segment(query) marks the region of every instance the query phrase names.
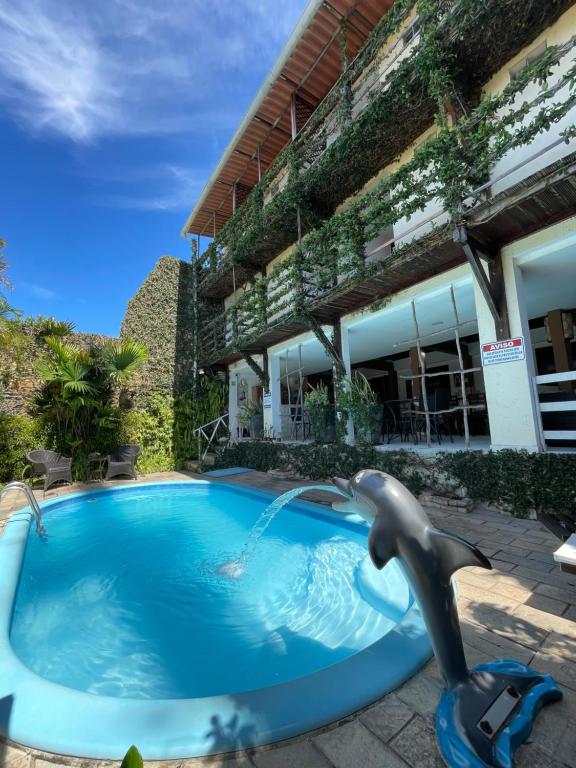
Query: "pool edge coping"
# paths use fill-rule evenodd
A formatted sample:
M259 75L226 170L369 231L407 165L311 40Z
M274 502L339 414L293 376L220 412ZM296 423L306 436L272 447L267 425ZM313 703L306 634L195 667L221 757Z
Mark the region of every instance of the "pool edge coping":
M0 584L0 698L16 697L18 710L23 707L32 722L11 723L4 711L0 714L0 730L5 737L32 748L68 756L101 759L121 759L130 743L137 743L146 760L182 759L219 754L275 743L324 727L365 707L400 685L419 671L431 657L432 651L417 605L413 603L397 626L374 644L346 659L309 675L276 685L237 694L190 699L144 700L102 697L72 689L49 681L32 672L14 653L10 641L11 621L32 515L29 507L14 513L7 523L0 545L0 576L8 575ZM156 481L94 489L86 489L42 502L41 510L95 493L115 493L154 486L216 485L265 498L274 498L274 494L258 489L201 479ZM327 507L307 500L297 500L293 506L311 507L314 513L365 531L365 525L349 521ZM213 718L224 716L228 719L223 725L237 720L238 742L216 743L219 725ZM389 659L398 651L405 651L407 639L412 641L416 652L408 665L391 664ZM170 736L163 729L164 744L147 744L150 737L160 743L160 735L152 724L160 719L170 720ZM62 740L57 725L71 719L77 736ZM344 687L353 693L344 704L335 705L331 697ZM197 724L199 715L203 721L202 731L191 737L190 722ZM375 664L390 681L385 685L376 683ZM126 736L119 744L118 723L126 723ZM207 730L212 725L214 744L206 746ZM51 737L37 740L36 731L43 732L42 724ZM266 700L272 690L276 693L274 707ZM291 716L293 711L299 711L298 726ZM115 746L102 746L103 738ZM49 709L39 705L50 700Z

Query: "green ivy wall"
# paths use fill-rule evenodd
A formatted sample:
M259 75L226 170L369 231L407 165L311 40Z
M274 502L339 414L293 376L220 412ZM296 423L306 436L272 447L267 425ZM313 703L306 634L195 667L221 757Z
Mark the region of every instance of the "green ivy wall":
M162 256L128 304L121 328L121 337L145 344L150 357L131 387L136 396L151 392L158 392L174 395L182 393L191 387L193 383L194 286L193 277L193 265L169 256Z

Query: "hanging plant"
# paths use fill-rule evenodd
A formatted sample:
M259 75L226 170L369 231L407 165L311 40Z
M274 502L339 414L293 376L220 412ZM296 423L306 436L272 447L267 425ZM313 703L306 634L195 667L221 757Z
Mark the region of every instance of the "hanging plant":
M348 386L344 388L340 398L340 405L353 422L357 439L361 442L369 443L378 442L382 430L383 410L383 405L379 402L367 379L362 373L354 371Z
M330 402L328 389L325 384L321 383L315 387L311 387L305 396L304 407L309 416L313 435L315 442L322 443L330 443L335 441L335 411L334 407Z

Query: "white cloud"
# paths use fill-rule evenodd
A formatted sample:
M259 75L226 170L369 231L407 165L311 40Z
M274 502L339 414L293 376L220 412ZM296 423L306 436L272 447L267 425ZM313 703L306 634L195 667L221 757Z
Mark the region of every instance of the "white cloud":
M305 5L305 0L281 4L274 0L222 0L207 3L203 0L100 0L96 3L64 0L2 0L0 7L0 101L4 101L12 115L31 131L55 133L77 142L89 142L105 136L171 133L193 130L219 108L227 112L227 101L246 80L245 73L261 65L263 56L272 62Z
M58 294L54 291L50 289L43 286L31 283L25 282L20 282L19 286L35 297L40 299L49 300L60 298Z
M153 211L186 211L205 183L206 169L193 169L175 165L161 165L126 170L122 173L102 174L99 181L107 186L112 182L116 182L115 187L128 188L126 192L121 191L110 194L96 195L95 203L101 206L114 208ZM140 192L142 188L152 190L154 192Z

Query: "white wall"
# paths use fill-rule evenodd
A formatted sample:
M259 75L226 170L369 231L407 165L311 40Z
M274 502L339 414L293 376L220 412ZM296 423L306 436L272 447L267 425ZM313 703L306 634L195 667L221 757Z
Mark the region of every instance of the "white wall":
M560 44L570 39L576 32L576 6L573 6L553 25L546 30L516 56L488 82L484 90L485 94L497 94L510 82L510 69L524 59L544 41L550 46ZM539 134L529 145L517 148L509 152L494 166L491 176L494 180L531 156L545 149L559 137L561 132L576 121L576 108L573 108L564 119L553 125L550 130ZM574 145L562 142L559 146L493 184L491 188L492 194L497 194L574 151ZM550 87L561 79L574 64L576 60L576 49L573 49L553 70L547 85ZM523 102L533 100L542 88L538 83L532 83L516 97L514 107L518 108ZM564 101L570 89L566 86L546 103L551 104ZM524 122L526 125L534 116L539 111L535 108L529 113Z
M485 366L483 371L491 439L493 449L512 448L537 451L542 449L543 443L534 377L535 373L534 356L530 341L530 334L525 304L522 273L515 260L513 250L509 246L502 251L503 274L507 301L511 337L523 336L525 340L526 356L524 360L496 364ZM496 341L494 320L480 290L478 283L474 281L479 336L481 344Z

